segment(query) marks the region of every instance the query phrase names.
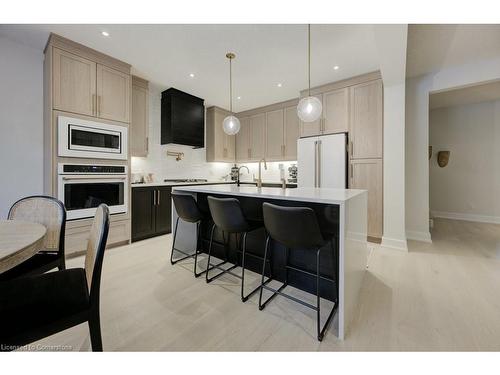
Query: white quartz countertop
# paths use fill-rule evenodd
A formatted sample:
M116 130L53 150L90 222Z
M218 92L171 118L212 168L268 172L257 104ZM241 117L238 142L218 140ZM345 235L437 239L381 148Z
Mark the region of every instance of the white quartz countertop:
M177 191L194 192L218 194L224 195L243 196L261 198L277 199L298 201L324 203L325 204L341 204L358 195L366 193L366 190L350 189L314 188L290 188L286 189L276 188L259 188L252 186L237 186L233 184L229 185L211 185L183 186L173 187Z
M202 185L233 184L237 182L233 181L220 181L214 180L216 181L198 182L163 182L141 183L135 183L131 184L132 189L133 188L138 187L142 187L165 186L183 186Z

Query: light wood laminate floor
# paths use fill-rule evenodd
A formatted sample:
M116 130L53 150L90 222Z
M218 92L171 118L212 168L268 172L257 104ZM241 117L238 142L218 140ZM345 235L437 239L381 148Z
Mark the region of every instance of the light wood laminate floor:
M371 254L357 310L345 341L338 341L332 328L328 331L323 342L319 343L315 337L315 313L278 296L263 312L257 308L258 295L242 304L239 297L239 280L227 276L207 285L204 278L194 279L190 260L172 267L169 262L171 235L163 236L108 251L105 257L101 293L101 320L104 349L108 351L275 351L298 350L308 351L373 350L500 350L500 225L436 219L432 244L409 241L409 253L375 247ZM37 342L42 347L56 345L70 346L73 350L89 350L88 325L84 324ZM81 266L83 258L69 260L68 267Z

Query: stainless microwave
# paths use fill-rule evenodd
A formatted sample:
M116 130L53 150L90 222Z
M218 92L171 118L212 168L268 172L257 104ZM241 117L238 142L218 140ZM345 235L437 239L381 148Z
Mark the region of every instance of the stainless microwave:
M62 116L58 116L58 152L59 156L68 157L107 159L126 160L128 152L128 128L124 126L115 125Z

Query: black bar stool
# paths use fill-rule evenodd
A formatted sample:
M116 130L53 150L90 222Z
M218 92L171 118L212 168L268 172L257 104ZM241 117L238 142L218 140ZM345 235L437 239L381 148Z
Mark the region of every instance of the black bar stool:
M243 214L239 201L234 198L219 198L207 196L210 211L214 224L211 229L206 278L207 283L227 273L241 279L241 298L243 303L252 295L260 289L260 285L245 296L244 292L245 260L246 255L262 260L264 270L266 263L265 258L246 251L246 241L248 232L261 228L263 227L247 221ZM241 261L242 272L240 276L230 271L239 265L236 264L226 269L220 267L228 262L228 245L224 243L226 252L224 261L214 265L210 263L214 232L216 227L228 235L233 234L240 234L242 240L238 242L238 251L242 254ZM208 272L216 268L221 271L216 275L210 278Z
M175 228L170 261L172 265L183 260L194 257L194 274L197 278L207 270L197 273L197 256L202 252L200 249L200 224L203 217L193 196L188 194L183 194L173 191L171 195L178 217L176 221L176 226ZM182 250L175 248L176 237L179 223L179 219L189 223L196 223L197 239L195 253L189 254ZM184 255L184 257L174 260L174 250Z
M267 259L271 239L286 247L286 272L285 281L282 286L277 289L273 289L265 284L271 280L272 276L265 283L265 268L263 267L259 300L259 310L263 310L267 303L277 295L281 295L316 311L317 313L317 337L319 341L322 341L325 332L337 308L337 301L335 304L322 328L320 325L320 280L322 279L332 283L337 287L337 258L334 249L333 241L325 241L320 231L319 225L314 210L307 207L284 207L275 205L268 203L263 203L263 214L265 227L268 233L265 250L264 258ZM288 274L290 269L316 277L316 296L317 302L315 306L281 291L288 285ZM289 251L294 248L298 248L309 249L316 252L316 273L311 272L289 265ZM335 275L333 279L326 277L320 275L320 254L322 249L330 242L331 249L333 253ZM263 289L269 290L274 293L262 304L262 295ZM272 251L269 256L272 258Z

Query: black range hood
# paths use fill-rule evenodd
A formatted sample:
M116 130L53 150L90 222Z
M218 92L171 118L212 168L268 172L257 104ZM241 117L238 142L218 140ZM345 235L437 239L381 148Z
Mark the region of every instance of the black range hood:
M162 92L161 103L161 144L175 144L191 146L195 148L200 148L204 147L204 129L205 115L204 100L174 88L170 88Z

